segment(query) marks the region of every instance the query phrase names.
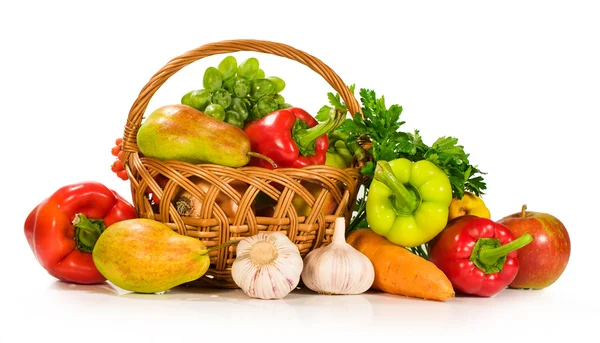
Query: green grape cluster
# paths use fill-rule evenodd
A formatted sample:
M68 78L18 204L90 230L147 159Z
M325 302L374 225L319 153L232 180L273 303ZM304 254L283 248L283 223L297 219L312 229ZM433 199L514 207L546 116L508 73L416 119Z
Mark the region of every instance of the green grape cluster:
M181 103L193 107L214 118L221 120L242 129L247 121L259 119L279 109L291 107L280 93L285 87L285 81L276 76L265 77L265 72L260 68L259 61L252 56L239 64L234 56L227 56L219 64L217 68L211 66L206 69L203 78L203 88L190 91L181 98Z

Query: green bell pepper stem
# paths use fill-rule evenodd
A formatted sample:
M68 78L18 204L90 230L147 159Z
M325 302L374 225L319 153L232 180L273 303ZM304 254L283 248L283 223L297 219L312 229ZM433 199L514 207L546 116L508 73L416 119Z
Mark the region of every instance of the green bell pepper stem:
M533 241L533 236L526 232L524 235L503 246L497 238L479 238L476 242L471 253L470 260L480 269L486 274L496 273L502 271L505 262L509 253L515 250L519 249Z
M82 251L91 253L97 241L102 233L102 220L94 220L94 222L90 221L84 214L80 213L75 216L71 224L76 228L76 233L75 237L77 244L77 248Z
M331 131L336 129L341 123L344 118L338 114L335 110L329 111L329 116L327 120L313 127L299 130L294 133L294 139L297 145L301 150L304 148L308 148L311 144L313 142L323 135Z
M418 201L416 195L405 187L394 174L389 162L380 159L377 164L374 174L374 179L384 184L392 191L393 197L393 205L395 210L400 214L411 214L418 208Z
M494 248L489 248L489 246L484 245L481 249L478 254L478 261L484 265L495 265L500 259L505 257L511 252L519 249L525 246L533 241L533 236L528 233L523 234L523 235L507 244Z

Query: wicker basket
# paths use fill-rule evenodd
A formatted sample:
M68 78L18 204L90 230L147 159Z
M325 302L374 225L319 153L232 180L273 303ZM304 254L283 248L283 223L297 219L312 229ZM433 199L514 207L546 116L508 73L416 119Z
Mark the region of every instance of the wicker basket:
M349 221L354 208L361 177L357 164L345 170L322 165L310 166L300 169L290 168L271 170L255 167L232 168L211 164L196 165L177 161L162 161L142 156L136 143L136 135L151 97L172 75L189 64L208 56L243 51L250 51L270 54L294 60L307 66L326 80L341 96L352 114L361 112L360 106L346 85L335 72L317 58L284 44L257 40L229 40L204 45L183 54L171 60L151 78L142 90L130 110L123 137L124 165L129 177L133 203L140 217L153 219L164 223L180 234L198 238L208 247L254 235L262 231L282 231L297 245L302 257L314 249L329 243L332 235L335 218L342 215ZM210 257L211 265L207 273L189 285L222 288L237 288L231 277L230 269L236 257L235 245L213 252ZM176 197L183 189L202 200L202 211L198 217L180 216L174 204ZM256 213L254 205L258 195L269 198L275 206L270 214L261 216ZM234 216L229 218L216 202L218 196L231 198L239 206ZM310 205L310 212L304 216L299 216L291 201L294 196L299 196ZM334 211L324 215L321 209L330 194L338 204ZM205 192L192 181L200 178L211 184ZM321 190L316 197L306 188L306 184L317 185ZM232 182L245 184L245 192L241 194L232 187ZM148 187L159 200L157 206L147 194ZM155 177L159 176L167 182L157 182Z

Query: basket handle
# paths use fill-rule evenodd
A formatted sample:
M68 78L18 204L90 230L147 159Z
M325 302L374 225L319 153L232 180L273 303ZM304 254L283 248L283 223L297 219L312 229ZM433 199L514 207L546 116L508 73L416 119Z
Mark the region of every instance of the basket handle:
M136 136L144 114L151 98L162 85L173 75L184 67L202 58L214 55L242 51L251 51L270 54L294 60L307 66L326 80L339 94L348 108L350 114L361 113L361 108L356 99L342 80L331 68L315 57L285 44L263 40L242 39L238 40L227 40L203 45L170 60L165 66L155 73L141 91L130 110L125 128L123 140L123 149L128 152L137 151Z

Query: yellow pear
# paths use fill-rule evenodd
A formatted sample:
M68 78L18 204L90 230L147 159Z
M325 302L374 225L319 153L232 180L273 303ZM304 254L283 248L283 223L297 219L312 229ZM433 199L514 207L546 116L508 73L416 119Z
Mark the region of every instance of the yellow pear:
M100 236L95 246L92 254L95 265L100 272L106 279L122 289L139 293L158 293L197 279L206 273L210 264L207 247L199 239L179 234L171 229L165 224L157 221L143 218L136 218L115 223L109 226Z
M453 198L449 206L449 216L448 221L458 217L466 215L472 215L483 218L490 219L492 215L484 202L481 198L474 194L469 192L465 192L462 199Z

